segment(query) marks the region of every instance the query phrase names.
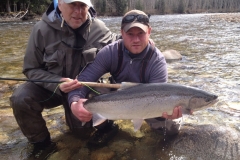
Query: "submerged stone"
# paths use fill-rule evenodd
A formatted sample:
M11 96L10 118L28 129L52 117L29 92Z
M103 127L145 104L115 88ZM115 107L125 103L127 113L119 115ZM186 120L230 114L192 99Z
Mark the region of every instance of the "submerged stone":
M170 157L183 157L186 159L198 159L211 160L215 159L222 160L239 160L240 154L240 133L235 130L229 127L220 126L216 125L187 125L182 127L179 135L168 140L167 143L167 148L168 156L171 150L172 156Z

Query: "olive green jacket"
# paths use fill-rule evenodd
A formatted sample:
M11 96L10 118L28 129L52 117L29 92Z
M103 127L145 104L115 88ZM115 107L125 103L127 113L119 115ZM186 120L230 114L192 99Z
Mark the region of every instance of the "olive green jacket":
M86 64L94 60L96 54L101 48L117 39L117 35L112 33L105 25L102 21L96 18L91 18L90 14L88 19L79 29L73 30L65 23L61 29L61 19L53 8L53 6L50 6L47 12L42 16L42 20L36 23L33 28L30 36L24 59L23 72L28 79L59 81L62 77L75 78ZM58 84L50 83L42 83L38 82L37 84L53 92L57 87ZM61 95L60 89L57 89L56 93Z

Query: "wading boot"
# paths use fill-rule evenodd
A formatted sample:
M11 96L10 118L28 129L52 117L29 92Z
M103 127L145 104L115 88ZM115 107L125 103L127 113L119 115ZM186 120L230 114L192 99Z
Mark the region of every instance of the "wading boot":
M21 153L21 159L24 160L45 160L52 154L57 151L57 146L55 142L51 142L48 144L44 145L37 143L36 144L30 143L28 145Z
M119 129L118 125L114 124L112 124L104 128L98 129L92 134L87 144L89 148L90 147L102 147L106 145L107 145L108 142L118 133Z

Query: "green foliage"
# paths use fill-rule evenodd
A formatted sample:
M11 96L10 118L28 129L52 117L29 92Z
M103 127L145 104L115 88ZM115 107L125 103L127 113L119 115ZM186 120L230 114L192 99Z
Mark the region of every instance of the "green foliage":
M135 6L136 9L139 10L143 10L143 7L140 0L138 0Z
M145 11L151 10L152 12L151 14L155 14L178 13L190 13L207 12L205 11L212 12L240 12L240 0L154 0L150 2L155 4L155 9L157 10L152 10L152 6L142 1L146 0L92 0L95 8L100 15L113 15L122 16L125 12L129 4L130 5L128 9L137 9ZM0 12L12 12L17 6L17 11L24 10L29 6L29 12L34 13L41 14L46 11L48 7L53 0L0 0ZM14 2L17 5L13 6Z
M106 0L97 0L95 7L96 5L95 9L97 10L97 12L104 14L106 11Z
M126 9L127 5L127 0L113 0L114 4L115 3L117 15L120 16L122 16L124 13Z
M102 9L101 10L102 12L106 12L106 0L102 0L103 2Z
M183 0L180 0L179 3L177 11L179 13L184 13L184 9L185 11L184 6Z
M33 12L37 14L41 14L45 12L48 7L52 2L52 0L31 0L30 7L32 12Z
M165 12L165 1L163 0L156 0L155 5L155 9L157 9L158 10L160 14L164 14Z
M52 1L53 0L1 0L1 4L0 5L5 6L6 6L5 10L8 11L9 11L8 7L12 7L14 3L18 5L18 12L21 9L27 9L28 5L30 4L29 8L28 9L35 13L40 14L41 14L46 11L47 8ZM21 6L25 6L25 8L21 8L23 7ZM9 5L9 6L7 5L8 3ZM21 7L19 7L20 5Z

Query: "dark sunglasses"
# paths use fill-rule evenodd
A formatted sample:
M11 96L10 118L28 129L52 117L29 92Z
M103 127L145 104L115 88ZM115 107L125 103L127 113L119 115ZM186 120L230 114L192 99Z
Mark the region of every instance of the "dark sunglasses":
M144 15L128 15L122 19L122 24L126 23L130 23L136 20L141 23L148 24L149 23L149 19L148 16Z

